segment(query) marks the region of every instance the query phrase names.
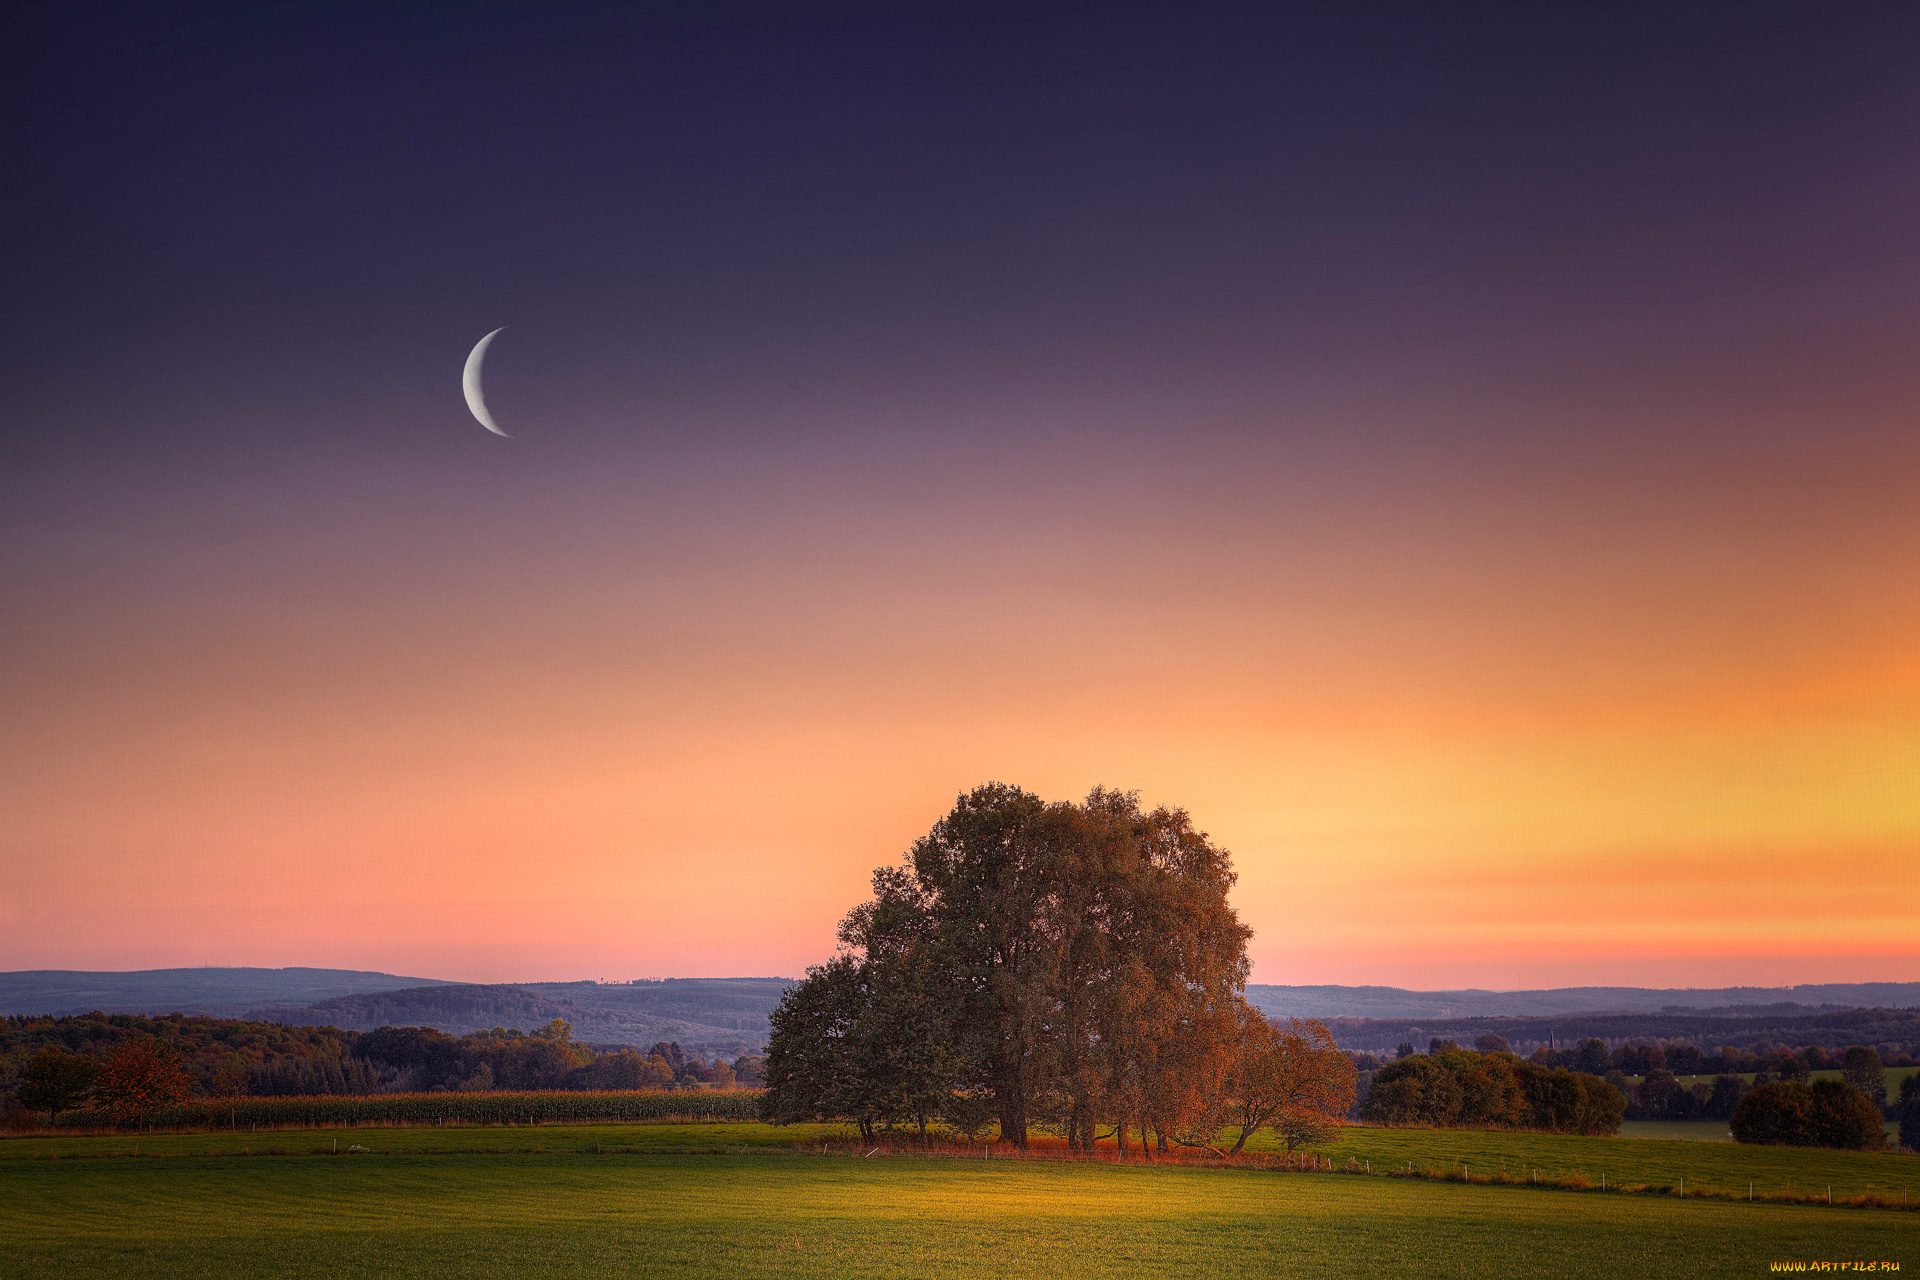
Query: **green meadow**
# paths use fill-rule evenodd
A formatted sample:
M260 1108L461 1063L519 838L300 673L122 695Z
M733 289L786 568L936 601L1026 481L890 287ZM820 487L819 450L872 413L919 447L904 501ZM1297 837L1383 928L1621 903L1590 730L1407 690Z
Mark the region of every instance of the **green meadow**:
M1343 1171L1352 1162L1378 1176L1410 1167L1434 1176L1555 1182L1582 1178L1596 1186L1670 1189L1731 1194L1824 1196L1829 1186L1836 1201L1874 1194L1898 1199L1904 1190L1920 1205L1920 1159L1908 1154L1847 1152L1706 1142L1692 1123L1650 1122L1635 1127L1637 1136L1609 1138L1496 1131L1347 1127L1337 1141L1313 1150ZM533 1126L421 1126L95 1136L39 1135L0 1140L0 1170L22 1160L155 1157L298 1156L344 1154L358 1144L381 1156L566 1155L710 1155L803 1150L841 1154L865 1149L852 1128L835 1125L771 1126L743 1123L544 1124ZM1250 1140L1246 1154L1257 1159L1282 1154L1270 1133ZM940 1148L934 1159L964 1159L987 1148ZM1036 1159L1064 1154L1044 1141L1036 1145ZM1685 1130L1671 1137L1649 1135L1663 1129ZM1112 1162L1115 1153L1107 1143L1101 1157Z
M373 1129L142 1136L132 1137L20 1137L0 1142L0 1276L449 1276L1178 1276L1420 1274L1436 1276L1755 1275L1776 1261L1920 1262L1920 1212L1607 1193L1384 1176L1395 1161L1435 1169L1464 1160L1473 1176L1533 1166L1560 1174L1614 1169L1609 1185L1694 1180L1728 1186L1750 1174L1784 1180L1837 1179L1836 1191L1897 1185L1913 1157L1794 1151L1672 1141L1353 1128L1324 1153L1339 1167L1372 1161L1376 1176L1185 1164L850 1153L839 1128L657 1124Z

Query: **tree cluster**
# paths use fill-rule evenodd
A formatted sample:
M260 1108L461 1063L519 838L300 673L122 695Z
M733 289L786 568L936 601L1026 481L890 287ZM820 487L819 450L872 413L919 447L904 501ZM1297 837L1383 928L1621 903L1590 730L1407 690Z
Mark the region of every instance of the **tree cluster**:
M183 1015L155 1018L97 1013L78 1017L11 1017L0 1023L0 1105L11 1095L25 1111L48 1114L50 1124L59 1113L89 1105L112 1108L122 1121L139 1110L136 1101L147 1094L127 1087L115 1061L170 1062L188 1097L355 1095L405 1091L538 1089L611 1090L759 1084L762 1059L744 1056L731 1063L683 1053L679 1044L662 1042L645 1051L599 1052L572 1039L569 1026L559 1019L533 1034L499 1028L458 1038L428 1027L387 1027L368 1033Z
M1467 1051L1448 1041L1435 1043L1427 1054L1408 1053L1374 1072L1361 1116L1385 1124L1472 1128L1510 1128L1606 1135L1619 1131L1626 1103L1619 1089L1595 1075L1529 1062L1510 1053Z
M1819 1045L1765 1047L1755 1050L1723 1045L1709 1051L1686 1041L1625 1040L1610 1050L1604 1040L1591 1036L1566 1049L1539 1048L1530 1057L1534 1062L1602 1075L1614 1070L1629 1076L1650 1076L1663 1071L1676 1076L1753 1074L1773 1079L1806 1080L1812 1071L1838 1069L1856 1074L1847 1077L1877 1102L1884 1102L1884 1070L1887 1065L1913 1065L1911 1056L1891 1045L1880 1048L1858 1043L1834 1054ZM1873 1079L1882 1081L1877 1095L1873 1087Z
M1736 1141L1746 1143L1879 1151L1885 1143L1881 1111L1854 1086L1844 1080L1823 1080L1808 1084L1795 1081L1776 1081L1754 1087L1731 1113L1730 1128Z
M1629 1099L1625 1118L1635 1120L1654 1120L1727 1119L1749 1088L1740 1075L1718 1074L1711 1083L1698 1082L1685 1087L1666 1069L1653 1069L1638 1086L1620 1072L1611 1072L1607 1078Z
M969 792L911 849L902 865L875 872L872 899L854 908L840 927L841 952L790 991L772 1017L764 1114L776 1123L831 1118L853 1120L864 1133L939 1120L969 1135L996 1125L1000 1142L1023 1147L1036 1126L1058 1131L1075 1150L1112 1138L1124 1153L1133 1141L1215 1150L1215 1136L1230 1120L1244 1137L1262 1125L1277 1124L1303 1142L1343 1117L1352 1098L1353 1069L1321 1026L1273 1027L1243 1000L1248 932L1226 900L1235 878L1228 857L1178 809L1141 810L1133 794L1097 789L1081 804L1052 803L997 782Z
M737 1083L736 1065L685 1055L678 1043L660 1042L644 1053L629 1049L600 1053L572 1039L571 1027L565 1020L555 1019L533 1034L502 1027L458 1037L430 1028L386 1027L357 1036L351 1053L373 1070L384 1090L483 1092L501 1090L598 1090L691 1088L706 1084L724 1087ZM742 1057L737 1066L751 1075L757 1060Z

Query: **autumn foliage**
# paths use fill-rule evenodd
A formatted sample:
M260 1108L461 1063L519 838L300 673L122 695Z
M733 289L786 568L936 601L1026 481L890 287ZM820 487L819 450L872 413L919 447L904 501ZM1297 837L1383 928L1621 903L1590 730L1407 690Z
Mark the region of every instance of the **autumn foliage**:
M115 1048L99 1072L94 1089L95 1102L119 1124L137 1123L155 1110L185 1102L191 1095L191 1083L175 1050L151 1039L127 1040Z
M1244 1024L1234 1072L1228 1091L1231 1099L1229 1120L1239 1131L1231 1152L1238 1152L1260 1127L1270 1124L1290 1153L1303 1145L1324 1143L1335 1136L1356 1099L1356 1072L1350 1059L1337 1048L1328 1029L1320 1021L1294 1019L1284 1031L1255 1012Z
M1140 810L1133 794L1097 789L1081 803L1048 803L1015 787L991 783L963 796L897 866L873 874L874 898L852 909L840 928L841 953L790 991L772 1018L764 1115L774 1122L850 1119L869 1137L880 1127L925 1129L934 1120L968 1135L993 1125L1002 1144L1025 1146L1032 1127L1062 1134L1070 1151L1112 1140L1120 1151L1189 1149L1214 1153L1222 1126L1240 1125L1240 1144L1262 1125L1274 1125L1291 1147L1330 1134L1353 1103L1354 1069L1319 1023L1275 1029L1244 1000L1247 930L1226 900L1235 878L1229 858L1178 809Z

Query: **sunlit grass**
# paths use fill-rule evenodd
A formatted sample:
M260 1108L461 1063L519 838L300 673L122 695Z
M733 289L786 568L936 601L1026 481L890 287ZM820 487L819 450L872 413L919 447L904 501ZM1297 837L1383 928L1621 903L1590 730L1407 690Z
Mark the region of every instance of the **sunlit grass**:
M1841 1257L1914 1261L1915 1218L1898 1213L1618 1196L1236 1169L1005 1160L822 1157L785 1152L707 1156L418 1152L347 1157L10 1160L0 1163L0 1274L26 1276L456 1276L691 1275L832 1277L1393 1275L1556 1276L1619 1275L1753 1276L1773 1260Z

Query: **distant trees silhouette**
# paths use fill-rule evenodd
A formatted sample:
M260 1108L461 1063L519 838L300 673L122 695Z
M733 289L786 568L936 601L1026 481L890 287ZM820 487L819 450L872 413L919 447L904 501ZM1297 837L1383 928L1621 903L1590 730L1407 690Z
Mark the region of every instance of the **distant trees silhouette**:
M1857 1089L1871 1102L1878 1106L1884 1105L1887 1099L1884 1064L1877 1051L1870 1046L1856 1045L1846 1050L1840 1062L1843 1078Z
M23 1074L18 1096L21 1104L30 1111L47 1111L49 1124L53 1123L61 1111L73 1109L89 1096L98 1070L91 1060L49 1045L39 1050L29 1062Z
M1316 1023L1277 1033L1243 999L1248 931L1226 901L1235 877L1228 857L1178 809L1141 810L1134 795L1097 788L1081 804L1049 803L1016 787L993 783L968 792L910 851L903 865L875 871L872 898L851 910L839 929L840 953L791 990L774 1014L766 1064L765 1115L777 1123L831 1117L852 1119L869 1136L880 1126L924 1126L935 1117L969 1133L996 1123L1001 1142L1023 1147L1036 1124L1062 1132L1073 1150L1112 1137L1124 1153L1134 1144L1211 1150L1236 1101L1239 1125L1337 1123L1351 1103L1353 1067Z
M1735 1108L1729 1125L1736 1142L1877 1151L1885 1145L1883 1120L1879 1109L1848 1081L1827 1079L1808 1084L1795 1081L1778 1081L1754 1087Z
M1899 1123L1899 1145L1905 1149L1920 1152L1920 1075L1910 1075L1902 1081L1896 1112Z

